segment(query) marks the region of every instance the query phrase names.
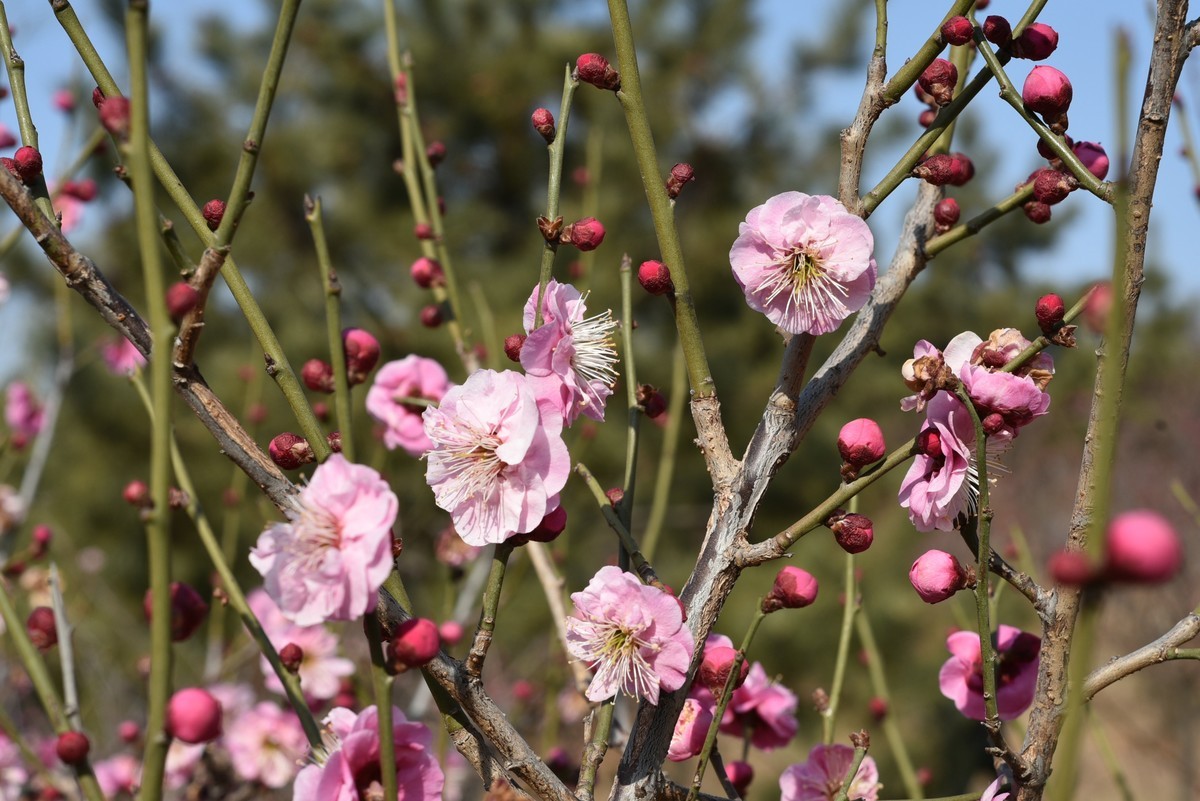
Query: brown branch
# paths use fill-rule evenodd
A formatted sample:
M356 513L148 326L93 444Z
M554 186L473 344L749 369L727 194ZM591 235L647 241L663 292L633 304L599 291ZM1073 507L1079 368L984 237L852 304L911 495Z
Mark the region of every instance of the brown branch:
M173 355L173 363L177 371L192 364L196 346L203 329L206 304L211 288L229 253L229 246L219 248L210 247L206 249L198 266L188 280L188 284L197 292L196 304L182 319L179 333Z
M1123 678L1145 668L1172 659L1174 650L1200 635L1200 615L1193 612L1186 616L1166 633L1152 642L1130 653L1112 660L1091 672L1083 683L1083 698L1089 702L1102 690Z

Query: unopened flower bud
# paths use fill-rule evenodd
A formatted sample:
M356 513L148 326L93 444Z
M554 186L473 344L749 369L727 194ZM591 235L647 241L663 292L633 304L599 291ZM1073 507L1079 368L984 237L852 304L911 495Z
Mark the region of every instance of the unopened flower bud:
M118 140L128 139L130 120L130 102L127 98L119 96L105 98L98 108L98 115L102 126Z
M438 167L445 159L447 155L447 146L441 141L433 141L426 146L426 158L431 167Z
M43 163L41 154L37 149L29 146L23 146L15 152L13 158L18 175L26 184L31 183L42 173Z
M167 289L165 300L170 318L177 323L185 316L196 307L199 302L200 296L198 291L186 282L181 281L173 284Z
M1003 49L1008 47L1012 42L1012 30L1011 25L1005 17L994 15L986 18L981 29L985 39Z
M621 85L619 73L614 69L604 57L596 53L587 53L578 57L576 64L575 75L581 81L605 90L618 91Z
M1043 224L1047 222L1051 219L1051 209L1049 205L1035 200L1024 203L1023 210L1027 218L1035 224Z
M944 198L935 206L934 213L934 220L939 230L947 230L955 225L958 221L960 217L960 207L957 201L953 198Z
M1054 162L1059 158L1049 146L1045 140L1039 138L1037 145L1037 150L1040 155L1049 161ZM1068 148L1073 147L1074 143L1072 139L1069 135L1063 135L1063 141Z
M1046 168L1037 171L1034 177L1033 194L1036 201L1051 205L1055 205L1067 197L1078 185L1078 181L1068 173Z
M638 269L637 276L640 285L648 292L653 295L662 295L674 292L674 287L669 268L661 262L656 260L648 260L641 263Z
M885 699L878 697L872 697L868 703L868 709L873 719L878 723L883 721L886 717L889 711L889 705Z
M328 394L334 392L335 384L332 366L328 362L318 359L310 359L302 366L301 373L302 380L306 387L315 392L319 392Z
M505 338L503 345L505 354L508 359L515 363L520 363L520 357L523 346L527 338L526 334L512 334Z
M1042 65L1033 68L1023 84L1022 99L1029 109L1048 118L1057 117L1067 111L1071 103L1073 95L1072 85L1066 75L1054 67Z
M171 582L170 587L170 618L171 640L176 643L186 640L200 627L208 614L209 606L202 596L190 585L180 582ZM148 589L144 595L143 604L144 615L148 623L152 620L153 604L153 592Z
M624 499L624 493L622 488L614 487L607 490L605 494L610 504L615 507Z
M123 500L130 505L141 508L145 508L151 505L149 488L143 481L137 480L132 480L124 488L122 494Z
M936 604L946 600L968 585L970 573L953 555L939 550L929 550L920 556L912 565L909 572L909 581L922 600L929 604Z
M1058 584L1070 586L1083 586L1096 580L1100 576L1097 568L1086 554L1080 551L1064 551L1055 552L1050 558L1047 565L1048 572L1052 579Z
M422 325L428 328L438 328L444 321L444 316L440 305L427 305L421 309L419 317Z
M1084 306L1083 315L1086 326L1095 333L1102 333L1106 330L1108 316L1111 310L1113 297L1111 282L1100 282L1094 286L1088 295Z
M347 328L342 331L343 346L349 385L353 386L364 383L368 375L378 362L381 350L379 342L376 337L366 330L358 328Z
M730 676L738 652L732 647L719 645L705 648L703 652L703 659L698 669L697 676L698 681L718 698ZM749 672L749 663L743 658L734 687L741 687Z
M294 642L289 642L280 649L279 654L280 661L283 667L289 672L293 674L297 674L304 658L304 653L302 648Z
M742 761L734 761L725 764L726 775L730 783L741 797L745 797L748 789L754 778L754 771L752 767L749 763Z
M932 109L925 109L918 115L918 123L921 127L926 128L931 127L937 116L937 112Z
M50 607L41 606L33 609L27 619L26 624L26 630L31 641L38 650L45 652L57 644L58 640L57 629L53 611Z
M1106 548L1106 565L1108 576L1116 580L1140 583L1158 583L1167 581L1177 573L1183 563L1183 549L1179 536L1171 524L1157 512L1150 510L1136 510L1119 514L1108 526Z
M53 537L53 532L51 528L44 524L39 524L34 527L32 534L32 542L33 558L37 559L44 555L48 549Z
M81 732L75 731L68 731L58 735L55 745L55 753L64 764L75 765L85 762L90 750L90 742L87 736Z
M840 455L846 463L857 469L876 462L883 457L886 451L886 446L882 430L874 420L867 418L859 418L844 425L839 433L837 444Z
M326 437L326 442L330 449L334 453L342 453L342 437L340 431L332 431Z
M958 78L957 68L950 61L937 57L921 74L918 81L922 89L932 97L935 104L939 106L947 105L952 99Z
M131 720L125 720L120 723L117 729L118 735L122 742L129 744L137 742L141 735L141 730L139 725L135 722Z
M220 702L207 691L201 688L192 687L179 690L170 699L167 706L165 728L168 734L185 743L194 744L206 743L219 737L222 732L222 708Z
M1046 60L1057 48L1059 37L1057 31L1049 25L1037 21L1028 25L1013 42L1012 49L1014 57L1035 61Z
M560 506L545 515L540 523L530 532L522 536L522 544L529 541L533 541L546 543L554 541L565 529L567 522L567 513L564 507Z
M408 80L406 74L400 73L395 76L393 89L395 103L400 106L407 106L409 97L408 90Z
M432 240L435 238L435 234L432 225L428 223L417 223L414 227L414 235L418 240L425 241Z
M216 231L220 225L226 210L226 202L220 199L212 199L204 204L202 211L202 215L208 227L211 231Z
M606 232L602 223L592 217L585 217L571 224L564 226L559 236L559 242L573 245L581 251L591 251L599 247L605 236Z
M1064 301L1059 295L1051 293L1040 297L1035 307L1035 313L1038 324L1042 332L1048 336L1052 334L1063 321L1066 309Z
M770 613L782 608L794 609L807 607L816 601L819 587L816 578L806 571L794 566L784 566L776 576L772 589L764 599L761 606L763 613Z
M974 175L974 166L970 159L960 152L953 154L936 154L926 159L913 169L912 175L937 186L949 185L961 186L967 183Z
M672 168L666 183L666 188L669 198L676 199L679 195L685 185L695 179L695 172L693 166L687 163L677 163Z
M985 434L989 436L993 436L1006 429L1007 424L1003 416L995 411L984 416L980 422Z
M545 140L547 144L553 143L556 133L555 120L550 110L543 108L538 108L532 114L531 121L534 128Z
M848 553L855 554L867 550L873 542L873 524L869 517L855 513L841 515L836 514L827 521L827 525L833 532L835 539L840 547Z
M294 470L304 465L315 461L315 456L308 441L304 437L288 432L284 432L274 437L269 444L269 454L273 462L283 470Z
M76 181L68 181L63 184L63 192L72 196L83 202L89 202L96 197L98 190L96 180L89 178Z
M970 42L973 37L974 27L967 17L959 15L950 18L943 23L941 30L943 37L948 44L954 46L961 46Z
M1103 180L1108 173L1110 162L1105 150L1100 144L1091 142L1081 141L1074 144L1072 149L1083 165L1099 180Z
M426 289L444 284L445 279L444 272L438 261L425 257L420 257L411 264L410 274L414 282L420 287Z
M916 449L918 453L934 458L939 458L942 454L940 434L936 428L931 427L925 429L920 432L916 439Z
M396 673L400 673L412 668L417 668L431 661L437 654L440 648L440 641L436 624L432 620L421 618L412 618L398 625L388 645L387 652L387 662L389 669Z
M103 92L97 85L93 90L91 97L94 107L98 109L105 99Z
M438 626L438 634L440 641L452 646L461 641L465 633L465 630L462 624L454 620L446 620Z
M666 412L666 399L658 389L648 384L641 384L637 389L635 396L645 415L652 420Z

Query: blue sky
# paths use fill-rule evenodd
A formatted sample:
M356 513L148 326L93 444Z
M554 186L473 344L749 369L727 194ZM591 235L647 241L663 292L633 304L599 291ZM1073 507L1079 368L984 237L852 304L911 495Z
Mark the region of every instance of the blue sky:
M1111 100L1113 81L1111 56L1116 29L1128 29L1134 44L1130 89L1135 107L1144 84L1151 22L1147 4L1136 0L1095 0L1086 4L1050 3L1040 18L1061 31L1059 50L1046 62L1068 73L1074 86L1070 133L1077 138L1113 144L1117 122ZM15 42L26 63L30 98L50 173L67 158L61 145L70 120L51 106L52 90L72 82L92 85L46 2L9 3L9 21L17 30ZM1182 155L1178 125L1171 125L1156 195L1148 264L1169 274L1177 294L1200 295L1200 272L1192 268L1193 240L1200 208L1194 196L1190 169ZM1063 204L1076 209L1077 217L1063 228L1057 247L1022 266L1027 276L1050 280L1059 275L1066 281L1105 276L1110 269L1111 213L1099 200L1079 191ZM755 11L760 36L755 48L765 78L782 88L791 76L772 71L794 42L816 39L838 5L837 0L760 0ZM1040 163L1033 154L1036 137L990 87L967 112L983 122L984 134L992 147L1012 154L996 165L990 188L998 199ZM167 48L177 56L175 75L184 73L192 47L193 22L202 14L220 12L251 25L261 22L262 4L213 0L161 0L151 10L161 15L168 7L173 21L167 33ZM889 66L893 71L933 29L942 5L922 0L890 0ZM79 0L73 5L120 81L124 46L99 19L96 0ZM861 75L821 93L822 105L814 112L840 124L851 120L862 83ZM890 252L904 203L885 204L871 220L882 260ZM27 307L19 298L0 310L0 337L11 344L20 334ZM1190 109L1200 108L1200 68L1193 65L1184 71L1181 89ZM994 0L986 11L1017 19L1027 4L1016 0ZM892 164L885 152L869 160L864 182L869 187ZM909 97L889 113L915 117L921 107ZM1032 64L1014 61L1009 72L1019 85ZM0 104L0 120L15 130L11 101ZM711 123L717 128L737 124L736 116L722 115ZM81 236L103 222L93 213ZM780 187L830 193L834 187ZM0 374L12 365L0 358ZM603 13L603 4L596 0L596 14Z

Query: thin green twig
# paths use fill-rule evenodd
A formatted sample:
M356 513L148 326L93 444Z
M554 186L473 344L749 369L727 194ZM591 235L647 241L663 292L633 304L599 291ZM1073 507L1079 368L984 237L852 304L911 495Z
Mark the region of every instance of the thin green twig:
M348 461L355 462L353 439L351 404L351 390L347 375L347 367L342 332L340 302L341 286L336 272L334 271L323 224L321 198L305 196L305 217L310 226L325 298L325 315L328 344L335 385L334 406L338 429L341 435L342 453Z

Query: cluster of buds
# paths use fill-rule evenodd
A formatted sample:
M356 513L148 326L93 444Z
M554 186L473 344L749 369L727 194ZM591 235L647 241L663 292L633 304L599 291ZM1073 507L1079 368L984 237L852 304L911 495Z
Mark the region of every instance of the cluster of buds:
M354 386L365 383L370 373L379 361L381 350L378 340L370 333L360 328L347 328L342 331L342 340L348 384ZM303 383L312 391L327 394L333 393L336 388L334 372L331 363L318 359L310 359L302 366L301 375Z
M388 642L385 657L386 668L393 673L400 673L425 665L436 656L441 646L438 626L431 620L423 618L411 618L398 625Z
M975 171L972 161L965 155L961 153L952 154L935 154L925 159L913 169L912 175L936 186L962 186L973 178Z

